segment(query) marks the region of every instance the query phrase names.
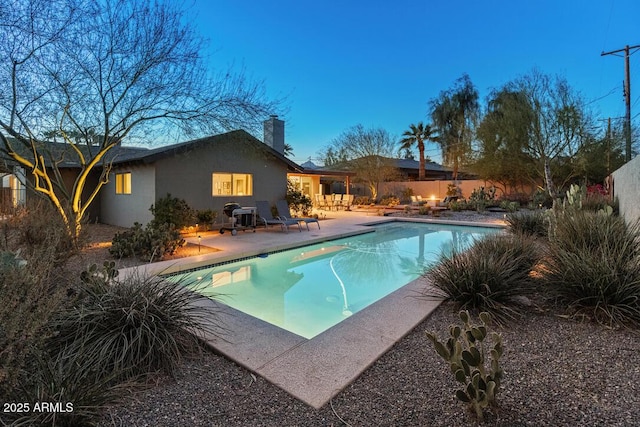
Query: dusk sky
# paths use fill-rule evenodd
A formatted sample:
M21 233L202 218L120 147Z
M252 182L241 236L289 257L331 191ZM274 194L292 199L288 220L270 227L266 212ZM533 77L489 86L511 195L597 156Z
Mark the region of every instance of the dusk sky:
M317 161L317 153L344 130L357 124L383 128L398 138L411 123L428 122L428 103L449 87L466 72L477 88L483 103L490 90L531 71L535 67L547 74L565 76L573 88L579 91L600 118L625 116L623 93L624 58L612 55L602 57L600 53L640 44L640 0L539 0L385 1L327 0L320 2L297 0L196 0L191 12L197 15L196 26L209 39L212 67L223 67L231 63L244 67L251 76L265 81L269 97L287 97L288 113L284 116L286 140L294 149L293 160L301 164L310 158ZM640 55L631 54L632 116L640 114ZM439 161L439 148L429 145L426 154Z

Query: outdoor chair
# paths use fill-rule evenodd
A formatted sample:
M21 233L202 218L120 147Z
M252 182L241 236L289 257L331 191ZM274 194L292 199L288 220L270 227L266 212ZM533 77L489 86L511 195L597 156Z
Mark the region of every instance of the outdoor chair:
M353 205L354 197L356 197L352 194L346 194L348 195L344 195L343 198L342 203L343 201L343 206L346 210L350 210L352 203Z
M337 211L342 205L342 199L343 195L341 194L333 194L333 197L332 202L333 200L332 207L335 208Z
M324 209L328 207L327 202L325 195L321 194L316 194L315 197L316 201L316 205L318 209Z
M279 200L276 202L276 206L278 213L278 218L285 220L293 220L297 221L306 225L307 230L309 230L309 223L316 223L320 230L320 225L318 219L309 217L292 217L289 206L286 200Z
M300 233L302 229L299 222L295 220L290 219L284 220L286 219L276 218L272 215L271 210L270 204L266 201L256 201L255 204L256 204L258 221L264 224L266 229L268 225L279 225L283 231L288 232L289 226L294 225L298 226Z

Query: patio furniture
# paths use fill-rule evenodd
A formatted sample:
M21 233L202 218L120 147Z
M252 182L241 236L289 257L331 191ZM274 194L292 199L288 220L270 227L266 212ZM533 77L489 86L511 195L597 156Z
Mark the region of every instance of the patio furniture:
M341 194L333 194L332 197L332 207L336 209L337 211L342 205L342 199L343 195Z
M295 220L301 223L301 222L305 224L309 231L309 223L315 223L318 225L318 229L320 229L320 225L318 219L309 217L292 217L289 206L286 200L279 200L276 202L276 206L278 213L278 218L285 220Z
M315 197L316 203L316 207L319 209L324 209L328 208L326 197L324 194L316 194Z
M348 195L343 195L343 201L342 199L343 206L346 210L350 210L351 205L353 204L354 198L355 196L352 194L346 194Z
M289 226L293 225L297 225L301 233L302 229L299 222L295 220L287 220L276 218L272 215L271 210L270 204L266 201L256 201L255 205L256 203L258 221L264 224L266 229L268 225L279 225L283 231L288 232Z

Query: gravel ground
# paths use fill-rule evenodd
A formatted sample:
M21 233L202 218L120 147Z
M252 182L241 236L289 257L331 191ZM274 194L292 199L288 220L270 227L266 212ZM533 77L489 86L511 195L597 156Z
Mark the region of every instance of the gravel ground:
M110 408L100 426L405 426L466 426L475 424L473 417L453 395L457 385L445 362L439 358L425 335L425 331L436 331L444 338L450 324L458 322L457 311L451 304L443 304L433 314L401 340L351 384L319 410L311 408L265 380L221 356L208 352L198 359L185 360L175 379L161 377L153 388L134 394L119 406ZM634 426L640 424L640 340L637 332L610 329L589 323L580 323L547 310L533 310L522 319L498 330L502 334L505 351L501 363L505 372L497 412L486 414L486 425L515 426Z

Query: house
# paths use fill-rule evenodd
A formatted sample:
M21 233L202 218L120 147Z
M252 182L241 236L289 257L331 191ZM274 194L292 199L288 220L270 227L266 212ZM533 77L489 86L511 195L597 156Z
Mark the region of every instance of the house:
M253 206L256 199L274 202L286 197L287 173L300 171L301 167L284 157L284 122L273 116L265 122L265 144L245 131L239 130L155 149L117 154L114 160L109 181L101 190L100 199L101 211L100 222L123 226L132 226L134 221L145 223L153 219L149 208L158 199L168 194L183 199L195 210L211 209L221 214L225 203L235 202L243 206Z
M273 202L286 196L287 174L303 171L301 167L284 156L284 122L273 116L264 122L265 143L243 130L238 130L154 149L119 146L113 148L108 155L112 166L106 183L93 203L88 214L89 220L114 225L128 227L137 222L144 224L152 219L150 208L157 200L168 194L183 199L194 209L211 209L222 215L223 206L232 201L244 206L252 206L255 199ZM59 164L65 185L70 188L78 174L79 166L71 160ZM103 168L97 167L92 172L87 183L93 187L98 181ZM47 143L50 149L62 153L69 148L66 144ZM17 190L9 189L12 195ZM6 176L3 180L11 184ZM9 175L18 176L16 172ZM82 147L88 150L92 147Z

